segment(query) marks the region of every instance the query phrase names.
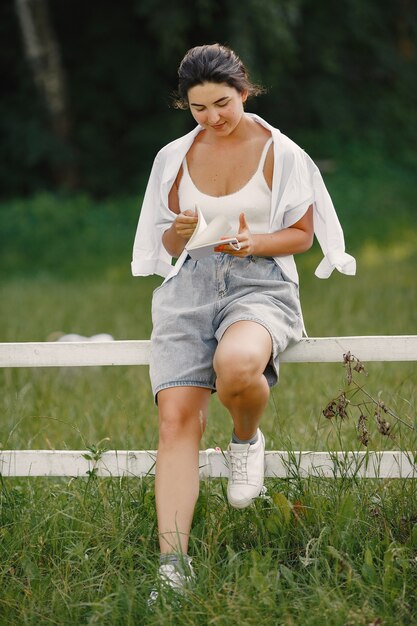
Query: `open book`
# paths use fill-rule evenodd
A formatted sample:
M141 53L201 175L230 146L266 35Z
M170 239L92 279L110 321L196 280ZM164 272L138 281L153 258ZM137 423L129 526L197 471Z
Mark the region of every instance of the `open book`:
M209 255L214 252L214 248L220 245L229 244L236 250L240 250L240 244L235 236L227 237L230 232L232 227L225 217L220 215L216 216L208 225L205 220L200 209L196 205L198 220L196 228L191 237L186 244L185 248L193 260L198 260Z

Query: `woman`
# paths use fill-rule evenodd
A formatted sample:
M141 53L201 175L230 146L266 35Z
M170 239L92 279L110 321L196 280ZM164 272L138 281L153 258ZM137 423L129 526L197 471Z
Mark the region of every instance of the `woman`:
M310 249L315 231L325 255L315 274L327 278L335 267L344 273L355 274L355 260L344 252L343 232L317 167L299 147L259 117L245 112L246 99L261 90L250 82L245 67L233 51L218 44L189 49L180 65L177 107L189 109L198 126L190 133L167 145L157 154L146 191L134 246L132 269L134 275L159 274L167 278L154 293L152 308L153 323L150 374L159 413L159 441L156 472L156 501L161 554L160 581L178 591L188 582L192 573L187 555L189 534L199 489L198 452L206 421L210 395L215 390L234 421L232 438L228 448L230 467L227 495L230 505L240 509L249 505L262 489L264 472L264 439L258 425L269 398L269 387L277 382L279 353L302 337L303 325L298 293L298 278L293 255ZM232 224L241 249L223 245L204 258L194 262L184 249L197 224L196 204L208 222L220 213ZM171 262L173 257L178 259L173 268Z

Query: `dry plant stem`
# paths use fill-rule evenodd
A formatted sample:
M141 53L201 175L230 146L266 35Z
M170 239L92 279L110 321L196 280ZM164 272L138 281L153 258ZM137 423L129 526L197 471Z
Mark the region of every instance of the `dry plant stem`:
M368 374L362 362L356 357L349 352L343 355L343 363L347 369L347 379L348 385L354 384L356 388L356 392L361 391L369 398L371 402L395 419L407 427L411 430L415 430L415 428L398 416L382 402L375 399L368 392L353 379L352 366L353 362L355 364L353 370L359 373L362 373L367 376ZM359 406L358 404L353 406Z
M393 429L391 424L385 419L385 415L390 415L399 423L415 432L416 428L393 412L382 400L375 399L364 387L360 385L353 379L355 373L368 375L362 362L349 352L343 355L343 364L346 369L347 385L349 389L341 391L337 397L328 402L322 413L326 419L331 420L338 417L342 421L351 416L352 408L358 409L360 414L356 426L359 441L365 446L368 446L370 439L370 433L367 426L368 417L365 412L372 413L370 405L374 407L373 417L378 431L380 435L393 438ZM359 402L353 403L352 400L361 391L365 397ZM350 398L346 397L349 393Z
M374 404L381 407L383 411L387 413L396 420L404 425L411 430L415 430L415 427L405 421L397 415L388 407L384 404L372 397L363 387L359 385L354 381L352 381L357 388L357 390L362 391L370 400ZM354 406L360 406L359 404Z

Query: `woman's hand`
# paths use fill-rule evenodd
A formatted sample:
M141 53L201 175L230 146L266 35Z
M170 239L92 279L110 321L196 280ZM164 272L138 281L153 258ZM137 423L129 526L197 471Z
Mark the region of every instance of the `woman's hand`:
M198 219L197 215L197 211L186 210L182 213L178 214L173 224L176 234L187 242L190 239L197 225Z
M241 214L239 220L239 231L236 237L241 245L241 249L237 252L229 245L220 245L214 251L223 252L235 256L241 257L252 256L270 257L299 254L306 251L312 246L314 233L313 205L310 205L303 217L291 226L271 233L257 234L252 234L246 222L244 213Z
M236 237L240 244L240 249L236 250L231 246L229 244L215 248L215 252L221 252L239 257L244 257L256 254L255 253L255 245L254 240L246 221L245 214L241 213L239 217L239 230Z

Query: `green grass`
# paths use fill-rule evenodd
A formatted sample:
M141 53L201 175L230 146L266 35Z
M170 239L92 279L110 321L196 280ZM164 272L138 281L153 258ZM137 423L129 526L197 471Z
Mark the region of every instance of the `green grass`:
M246 511L231 511L224 498L225 482L220 480L203 481L194 521L191 553L198 576L196 587L180 609L167 600L149 613L145 603L155 575L157 553L153 479L3 479L0 509L0 624L121 624L251 624L320 625L415 624L416 605L417 511L415 480L328 480L315 478L266 481L271 500L264 499ZM153 449L157 447L157 419L146 367L97 367L89 368L4 369L0 374L0 440L2 448L83 448L104 439L108 448ZM152 290L160 279L124 279L107 275L66 278L46 274L33 278L18 276L2 282L1 341L42 341L55 329L87 335L108 331L118 339L148 338L150 331L149 309ZM414 251L398 256L395 247L379 251L365 245L358 255L359 273L355 279L335 276L325 283L312 276L316 260L314 251L301 262L302 296L306 325L311 335L414 333L415 328ZM280 384L274 390L262 424L269 449L360 449L353 417L342 423L324 419L321 409L346 386L343 364L283 364ZM416 420L415 363L369 363L367 378L356 377L374 397L381 399L410 425ZM231 430L230 420L214 395L202 447L226 446ZM394 439L381 437L370 419L371 449L415 449L415 432L394 422Z
M150 613L145 603L157 569L157 545L153 479L98 479L93 476L76 479L2 479L0 485L0 625L77 624L117 625L160 624L220 625L239 624L366 626L416 623L417 549L417 481L302 478L296 475L286 480L267 480L268 495L243 512L230 509L225 498L225 480L203 481L195 516L190 550L197 575L196 587L179 608L167 598ZM44 341L56 330L87 335L108 331L117 339L149 339L151 295L160 278L133 279L129 274L129 260L135 222L135 202L114 200L105 203L41 196L0 207L7 230L7 243L1 250L0 341ZM390 168L387 164L378 177L372 169L361 183L364 169L352 167L350 176L340 169L330 180L339 204L356 207L347 232L358 261L358 275L354 278L336 275L323 282L312 276L320 258L317 247L299 259L302 301L306 325L309 335L415 334L417 308L415 282L417 236L413 224L409 177L394 170L394 180L388 183ZM80 449L103 441L111 449L154 449L157 445L157 418L146 367L3 369L0 373L0 448ZM347 388L345 367L341 364L282 364L280 383L274 390L262 423L268 449L297 450L364 449L357 437L355 407L347 420L326 420L321 410L344 389L355 404L362 398ZM416 427L415 363L365 363L368 375L355 377L375 399L384 401L407 425ZM415 431L392 418L392 438L379 435L369 407L370 449L416 449ZM214 395L202 448L227 445L231 429L230 419ZM395 224L390 217L394 190L399 204ZM367 201L371 209L364 221L359 208Z
M223 481L204 481L196 510L191 548L197 579L195 588L179 608L167 598L151 612L146 607L146 599L155 577L155 521L153 484L151 480L112 479L70 480L21 479L4 481L1 498L0 620L2 624L97 624L101 625L160 624L353 624L413 624L417 608L415 595L417 535L416 528L417 505L414 481L354 481L309 479L267 482L271 498L262 499L245 511L231 510L225 502Z
M98 368L24 369L4 370L0 376L0 405L3 417L0 426L1 446L17 448L79 447L109 437L109 446L116 448L154 448L157 440L156 413L149 384L147 367ZM109 274L104 277L57 278L50 275L34 279L21 277L3 281L0 315L0 341L44 341L53 331L77 332L86 336L106 331L118 339L148 339L152 330L149 315L152 290L161 280L156 278L112 278ZM317 254L306 255L300 265L302 302L307 330L311 336L385 334L412 334L415 330L416 295L414 287L415 251L395 260L388 246L374 257L366 246L358 254L358 276L354 278L336 275L324 282L313 277ZM341 364L283 364L280 383L273 391L263 426L271 448L322 449L324 445L340 445L339 436L321 415L323 407L345 387L345 371ZM367 389L408 420L413 420L416 395L413 363L369 363L367 367L369 374L365 380ZM214 396L209 423L203 443L205 447L227 444L231 423ZM343 425L342 444L347 447L357 446L354 422ZM398 432L402 442L406 445L407 429ZM374 444L383 445L378 437Z

